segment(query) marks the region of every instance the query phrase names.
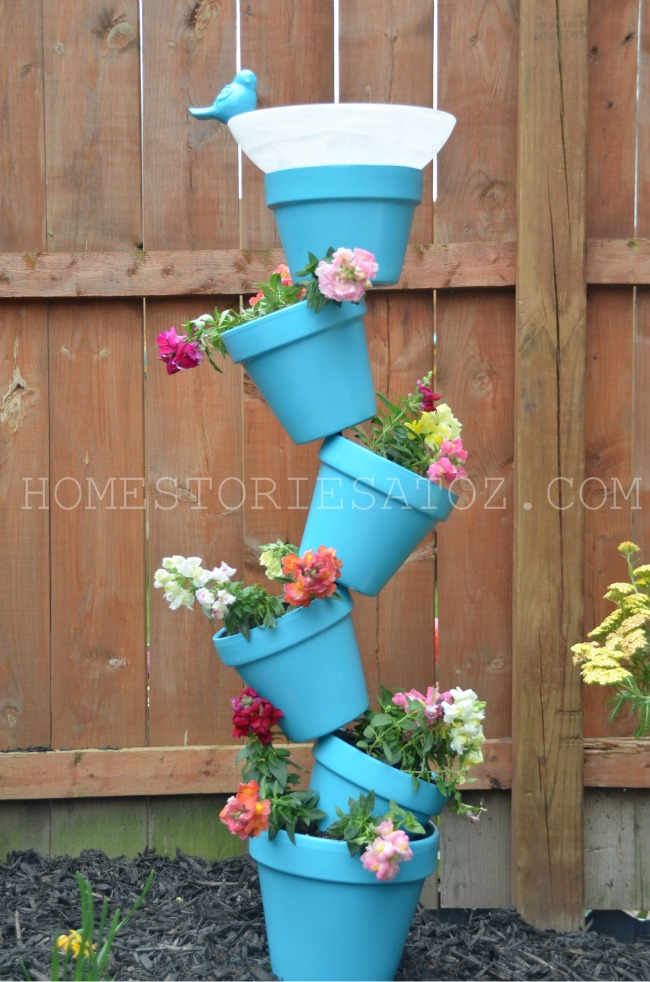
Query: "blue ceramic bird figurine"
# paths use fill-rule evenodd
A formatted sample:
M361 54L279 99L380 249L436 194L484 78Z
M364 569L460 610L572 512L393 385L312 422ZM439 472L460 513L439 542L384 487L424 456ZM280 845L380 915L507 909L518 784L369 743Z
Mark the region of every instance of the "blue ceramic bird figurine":
M234 116L257 109L257 80L255 75L252 71L245 69L238 72L232 82L223 87L216 97L212 106L201 108L189 108L189 112L198 119L217 119L224 123Z

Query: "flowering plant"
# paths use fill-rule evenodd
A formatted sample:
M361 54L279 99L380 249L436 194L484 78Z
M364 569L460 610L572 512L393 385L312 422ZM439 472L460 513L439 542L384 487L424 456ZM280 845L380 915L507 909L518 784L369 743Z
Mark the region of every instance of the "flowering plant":
M634 738L641 738L650 734L650 565L634 565L634 557L641 549L633 543L626 541L618 545L618 551L625 557L628 569L629 583L612 583L605 595L617 608L587 635L591 641L576 644L572 646L574 664L579 664L583 680L588 684L612 685L616 692L609 702L611 708L609 722L614 721L627 703L635 721Z
M369 708L346 728L338 731L338 735L368 755L412 775L415 785L418 780L436 783L441 793L451 798L450 809L475 821L484 809L467 805L462 801L459 786L467 781L468 770L483 761L481 748L485 740L482 724L486 702L479 700L473 690L456 688L442 693L430 685L425 695L415 689L406 692L401 690L394 693L382 686L378 710Z
M323 831L317 825L327 815L318 806L318 791L312 789L300 790L294 789L299 780L288 750L273 743L273 728L283 713L248 687L239 697L231 699L233 710L233 736L246 738L246 744L238 753L237 760L243 762L242 779L236 794L230 796L220 813L220 820L243 841L267 831L270 841L283 829L294 844L296 833L346 841L351 855L360 855L362 866L381 880L388 880L397 875L400 863L412 858L409 835L423 835L425 831L412 815L392 802L388 813L378 820L373 814L375 799L374 792L350 800L348 813L337 808L338 819Z
M154 586L163 589L165 599L173 610L183 607L193 609L195 601L211 621L222 621L227 636L241 633L247 640L253 627L275 628L276 620L294 608L309 606L312 601L336 595L336 584L342 564L334 549L323 546L299 556L296 547L279 541L262 546L260 564L266 567L267 578L283 583L283 596L271 595L257 584L246 585L240 580L233 580L237 571L224 562L210 570L204 568L200 557L171 556L163 559L163 566L154 573Z
M373 254L362 249L339 248L335 251L331 246L325 257L320 260L309 252L309 264L296 275L311 278L303 282L294 283L287 265L282 264L272 272L269 282L255 284L259 291L250 298L248 306L207 313L183 324L184 334L177 334L175 326L158 334L159 359L166 364L168 375L199 366L205 354L213 368L222 372L213 355L228 356L222 335L228 330L290 306L304 299L317 313L329 302L340 304L344 301L359 303L379 269Z
M462 444L461 433L462 426L445 403L435 404L442 398L431 389L432 372L416 383L417 391L401 398L397 403L393 403L380 393L376 395L385 408L371 419L368 432L358 427L352 427L352 431L362 444L372 451L434 482L443 481L451 482L468 476L463 466L468 455Z

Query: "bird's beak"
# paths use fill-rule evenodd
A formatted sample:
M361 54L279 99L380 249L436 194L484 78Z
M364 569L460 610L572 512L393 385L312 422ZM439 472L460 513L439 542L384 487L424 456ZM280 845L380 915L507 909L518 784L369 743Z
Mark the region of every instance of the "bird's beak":
M200 108L192 107L188 110L193 116L199 119L204 119L213 117L214 113L214 105L209 107L204 107Z

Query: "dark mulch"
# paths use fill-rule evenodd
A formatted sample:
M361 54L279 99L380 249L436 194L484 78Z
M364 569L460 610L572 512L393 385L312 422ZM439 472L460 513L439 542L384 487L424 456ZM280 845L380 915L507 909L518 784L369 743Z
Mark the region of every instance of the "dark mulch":
M154 884L143 906L115 940L111 970L118 980L272 980L255 863L246 857L210 863L180 854L174 861L146 853L135 860L110 859L100 852L85 852L79 857L48 860L31 851L11 854L0 868L0 980L22 979L21 961L32 979L49 979L52 936L78 926L79 905L75 874L78 869L91 882L98 902L107 898L110 918L117 907L125 911L135 902L151 867L157 872ZM650 980L650 938L625 944L594 932L563 935L533 929L512 911L474 911L460 924L433 911L419 908L413 923L397 978L403 980Z

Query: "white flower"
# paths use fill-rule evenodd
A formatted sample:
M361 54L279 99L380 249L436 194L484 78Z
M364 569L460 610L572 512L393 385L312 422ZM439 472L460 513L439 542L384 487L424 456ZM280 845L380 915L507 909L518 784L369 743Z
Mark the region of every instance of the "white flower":
M215 567L213 570L206 574L207 576L206 582L226 583L229 582L236 573L236 569L229 566L223 561L219 567Z
M236 598L226 590L224 589L218 591L212 607L212 612L214 619L222 619L226 612L229 606L235 602Z
M201 587L196 592L196 599L201 606L210 609L214 601L214 597L211 591L205 587Z
M179 584L174 582L167 585L164 595L165 600L170 603L170 609L175 610L182 606L192 609L194 600L194 593L184 588Z

